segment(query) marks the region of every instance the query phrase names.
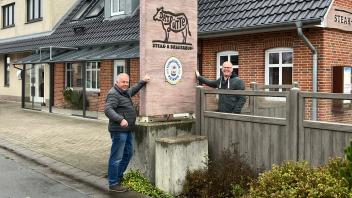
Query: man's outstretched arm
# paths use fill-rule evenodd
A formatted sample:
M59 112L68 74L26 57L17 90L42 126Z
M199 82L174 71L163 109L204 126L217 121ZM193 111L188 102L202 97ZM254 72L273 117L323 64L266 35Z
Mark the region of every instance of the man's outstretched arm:
M211 80L207 79L199 74L198 70L195 71L197 80L201 83L203 83L211 87L216 88L218 87L218 80Z
M135 95L142 87L150 81L150 77L149 75L145 75L143 79L141 80L136 84L129 89L129 93L131 97Z

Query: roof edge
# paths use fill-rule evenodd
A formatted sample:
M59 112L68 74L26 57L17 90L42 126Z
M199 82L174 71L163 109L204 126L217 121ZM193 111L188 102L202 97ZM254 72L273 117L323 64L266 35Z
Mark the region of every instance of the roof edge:
M330 13L332 8L334 5L335 0L331 0L329 7L326 12L324 16L322 21L322 25L320 26L324 27L328 27L327 24L327 18L329 14Z
M52 34L53 30L48 31L42 32L41 32L30 34L18 36L10 38L8 38L0 39L0 44L5 44L13 42L25 40L30 39L38 38L48 36Z
M120 45L131 44L135 44L139 43L139 40L125 40L121 41L106 43L98 43L100 44L95 43L87 45L68 46L52 46L57 48L62 47L74 48L91 47L98 46L115 45ZM50 45L45 45L37 47L36 47L28 49L22 50L0 50L0 55L3 54L21 53L22 52L32 52L32 53L38 50L43 47L50 47ZM6 44L8 44L7 42Z
M198 38L208 38L224 36L239 35L257 33L265 32L278 31L296 29L296 22L298 21L290 21L292 22L279 23L268 25L249 27L239 28L235 28L227 30L221 31L208 32L204 33L198 32ZM307 27L313 27L317 25L321 25L322 23L322 19L317 19L307 20L301 21L304 26Z

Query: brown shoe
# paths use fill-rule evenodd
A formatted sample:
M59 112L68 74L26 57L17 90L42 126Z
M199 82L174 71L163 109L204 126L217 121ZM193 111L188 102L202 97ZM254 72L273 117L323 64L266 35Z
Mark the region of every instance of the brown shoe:
M127 192L128 190L128 188L124 187L119 184L113 186L109 186L109 192L115 192L120 193Z

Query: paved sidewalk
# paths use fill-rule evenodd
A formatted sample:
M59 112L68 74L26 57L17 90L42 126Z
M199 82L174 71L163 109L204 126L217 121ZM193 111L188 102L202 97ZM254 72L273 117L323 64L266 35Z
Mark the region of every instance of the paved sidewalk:
M49 167L55 171L94 186L103 190L107 190L107 182L106 178L107 172L107 162L111 141L107 132L107 121L95 120L91 120L49 113L25 110L20 108L20 103L5 102L0 100L0 147L11 151ZM134 192L122 193L119 197L145 197Z

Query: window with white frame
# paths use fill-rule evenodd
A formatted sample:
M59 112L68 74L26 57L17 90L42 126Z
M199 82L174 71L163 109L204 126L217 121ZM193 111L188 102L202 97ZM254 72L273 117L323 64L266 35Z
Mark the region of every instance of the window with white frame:
M66 63L65 66L65 87L72 88L73 86L73 72L72 63Z
M124 14L125 14L126 0L111 0L111 16L119 15Z
M239 61L238 52L234 51L222 51L224 52L219 52L217 55L217 78L219 78L222 71L222 66L224 62L229 61L232 63L233 67L233 73L237 75L238 75L238 67Z
M27 0L27 20L28 22L35 21L42 19L42 0Z
M289 48L273 48L275 49L270 49L266 51L265 56L265 84L268 85L291 85L292 83L293 67L293 49ZM272 90L282 91L282 89L269 89Z
M86 89L89 91L100 91L100 62L87 62L86 65Z
M118 75L121 73L126 73L126 65L125 60L114 60L114 80L113 85L116 82L117 76Z
M3 28L11 27L14 26L14 10L15 4L13 3L11 4L9 4L2 7L3 9L2 8L3 14Z

